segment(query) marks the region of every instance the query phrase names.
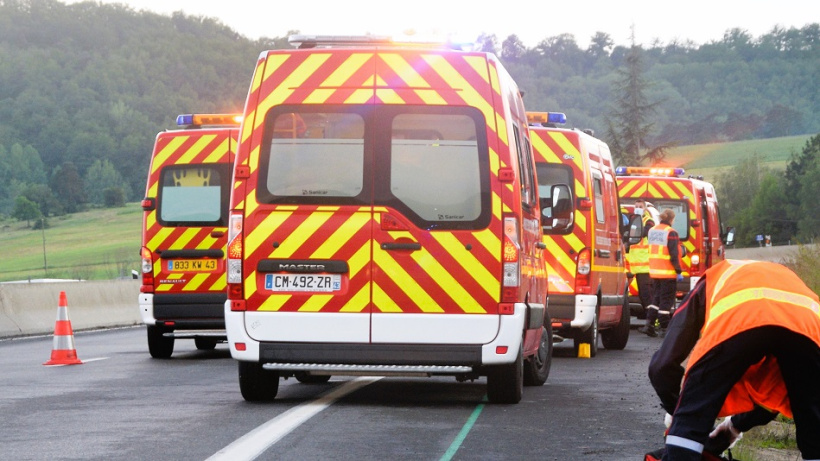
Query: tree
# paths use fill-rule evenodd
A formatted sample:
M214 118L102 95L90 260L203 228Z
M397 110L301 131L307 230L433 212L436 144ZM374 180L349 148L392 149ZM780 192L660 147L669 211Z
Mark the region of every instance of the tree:
M803 181L803 176L808 172L816 168L818 156L820 158L820 133L809 139L799 155L793 155L789 163L787 164L784 177L785 189L791 192L786 196L786 212L790 218L789 229L792 235L796 235L798 230L798 224L802 215L801 204L808 197L813 197L808 200L814 200L814 196L806 195L802 189Z
M507 37L502 43L501 58L505 60L516 60L522 58L526 50L526 49L523 43L517 35L514 34Z
M654 127L653 118L658 102L650 102L646 94L650 85L646 78L642 56L643 50L635 42L633 30L631 47L625 58L625 68L617 68L618 80L613 84L614 102L607 120L607 140L616 163L623 165L641 165L645 159L652 165L660 164L663 160L667 150L671 147L671 143L652 146L648 145L648 139Z
M755 232L760 233L753 225L749 210L751 201L758 193L761 187L762 178L768 173L767 169L760 166L761 158L757 153L740 162L733 168L719 174L714 184L720 200L721 217L727 226L732 226L736 228L736 241L740 245L753 243Z
M476 41L479 51L490 53L497 54L497 38L495 34L489 34L483 33L479 35Z
M85 182L86 192L90 202L95 205L104 205L105 201L105 190L111 188L120 188L124 197L129 195L130 191L125 189L128 187L124 182L120 174L108 160L97 160L91 166L85 176Z
M87 203L85 192L84 182L75 165L71 162L65 162L55 171L51 179L51 187L66 212L71 213L77 212L81 209L83 204Z
M20 194L15 200L15 205L11 215L14 218L21 221L25 220L27 224L27 227L31 227L30 221L33 220L39 219L42 215L37 204Z

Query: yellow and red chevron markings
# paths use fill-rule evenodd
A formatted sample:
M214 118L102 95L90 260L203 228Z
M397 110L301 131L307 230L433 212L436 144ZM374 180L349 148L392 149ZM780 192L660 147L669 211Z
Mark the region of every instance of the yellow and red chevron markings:
M479 231L425 231L408 223L404 231L382 231L381 218L386 214L401 220L399 212L379 206L341 207L263 205L256 201L256 180L266 115L271 108L285 104L426 105L471 106L480 110L486 121L492 184L497 185L497 171L508 166L499 159L509 155L506 114L496 112L494 102L501 99L498 69L481 53L458 53L429 50L391 50L369 51L336 49L328 50L271 51L259 59L250 90L248 110L244 118L237 164L247 168L251 179L239 179L234 186L233 209L244 209L245 229L253 229L244 238L244 294L249 310L316 312L496 313L500 297L501 251L500 231L503 213L515 208L511 186L491 186L492 217L489 228ZM256 272L257 264L264 259L319 259L348 261L349 277L340 294L291 293L282 295L264 291L264 274ZM380 243L398 240L419 243L422 250L407 252L381 250Z
M683 240L684 236L681 236L681 244L687 249L687 255L681 258L681 268L686 276L691 273L691 255L696 249L696 242L700 242L703 238L698 228L690 225L698 219L696 212L698 205L695 201L695 194L689 182L684 179L656 177L651 178L637 177L617 177L620 198L634 199L642 197L651 202L654 199L684 200L688 202L689 215L688 220L690 224L688 239Z
M230 163L234 155L236 130L212 130L202 129L191 135L172 132L159 133L156 143L147 188L146 196L157 197L159 190L160 173L164 167L176 165L188 165ZM151 250L222 250L225 243L223 239L211 237L214 227L164 227L158 221L156 209L145 214L143 243ZM184 272L173 272L164 267L165 261L155 254L153 272L156 293L220 293L225 291L224 261L219 261L215 271L198 273Z
M543 241L547 246L547 267L550 293L574 294L578 252L585 246L584 242L592 240L589 227L591 210L576 210L574 227L572 233L565 235L552 234L543 236ZM531 137L536 163L544 162L552 164L567 164L571 166L575 183L573 193L575 197L591 197L590 191L586 190L581 178L584 178L586 168L584 156L580 153L578 147L561 131L531 130ZM571 162L564 162L565 155L569 161Z

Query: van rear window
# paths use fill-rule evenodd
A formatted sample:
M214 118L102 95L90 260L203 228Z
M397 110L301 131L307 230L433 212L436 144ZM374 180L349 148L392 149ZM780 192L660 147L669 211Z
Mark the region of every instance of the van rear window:
M574 182L572 169L567 165L537 162L536 167L539 197L542 215L542 227L545 234L565 234L571 232L571 228L565 228L559 231L553 230L551 225L553 216L552 209L552 186L562 184L568 186L574 194Z
M227 165L188 165L167 167L162 170L158 195L158 215L160 224L167 226L225 226L228 194L227 185L230 179Z
M672 226L677 232L681 240L686 240L689 236L689 209L688 202L675 200L662 200L652 199L652 203L659 212L661 212L665 209L671 209L675 214L675 218Z
M483 114L475 108L465 107L393 105L389 106L357 105L298 105L275 107L267 116L265 133L259 163L259 184L257 196L260 203L331 205L382 205L395 208L420 228L469 229L486 227L490 222L489 158Z

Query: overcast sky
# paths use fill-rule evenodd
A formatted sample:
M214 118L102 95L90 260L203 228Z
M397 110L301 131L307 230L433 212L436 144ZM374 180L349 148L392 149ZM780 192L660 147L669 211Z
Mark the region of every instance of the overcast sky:
M500 42L511 34L517 34L527 47L533 47L543 39L565 33L573 34L580 47L586 48L590 38L598 31L609 34L617 45L629 45L630 29L634 24L636 43L649 47L656 38L665 43L690 41L699 44L721 39L726 31L733 28L744 29L756 38L771 31L775 26L801 28L810 23L820 22L820 0L695 0L668 2L653 0L542 0L538 1L482 0L467 1L461 0L275 0L266 2L254 0L103 0L102 3L123 3L137 11L147 10L166 15L179 10L189 15L212 17L250 39L285 36L289 30L299 30L302 34L319 35L362 35L368 33L402 38L407 31L413 31L416 37L443 39L448 37L472 40L481 33L495 34Z

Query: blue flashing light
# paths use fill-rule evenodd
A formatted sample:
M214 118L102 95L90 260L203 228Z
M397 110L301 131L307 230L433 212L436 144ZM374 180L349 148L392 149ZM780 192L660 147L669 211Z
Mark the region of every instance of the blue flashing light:
M623 166L616 167L616 175L623 176L627 174L627 167Z
M178 126L188 126L193 124L193 114L183 114L178 116L176 121Z
M567 120L566 116L564 113L554 112L549 112L548 115L548 123L552 123L565 124Z

